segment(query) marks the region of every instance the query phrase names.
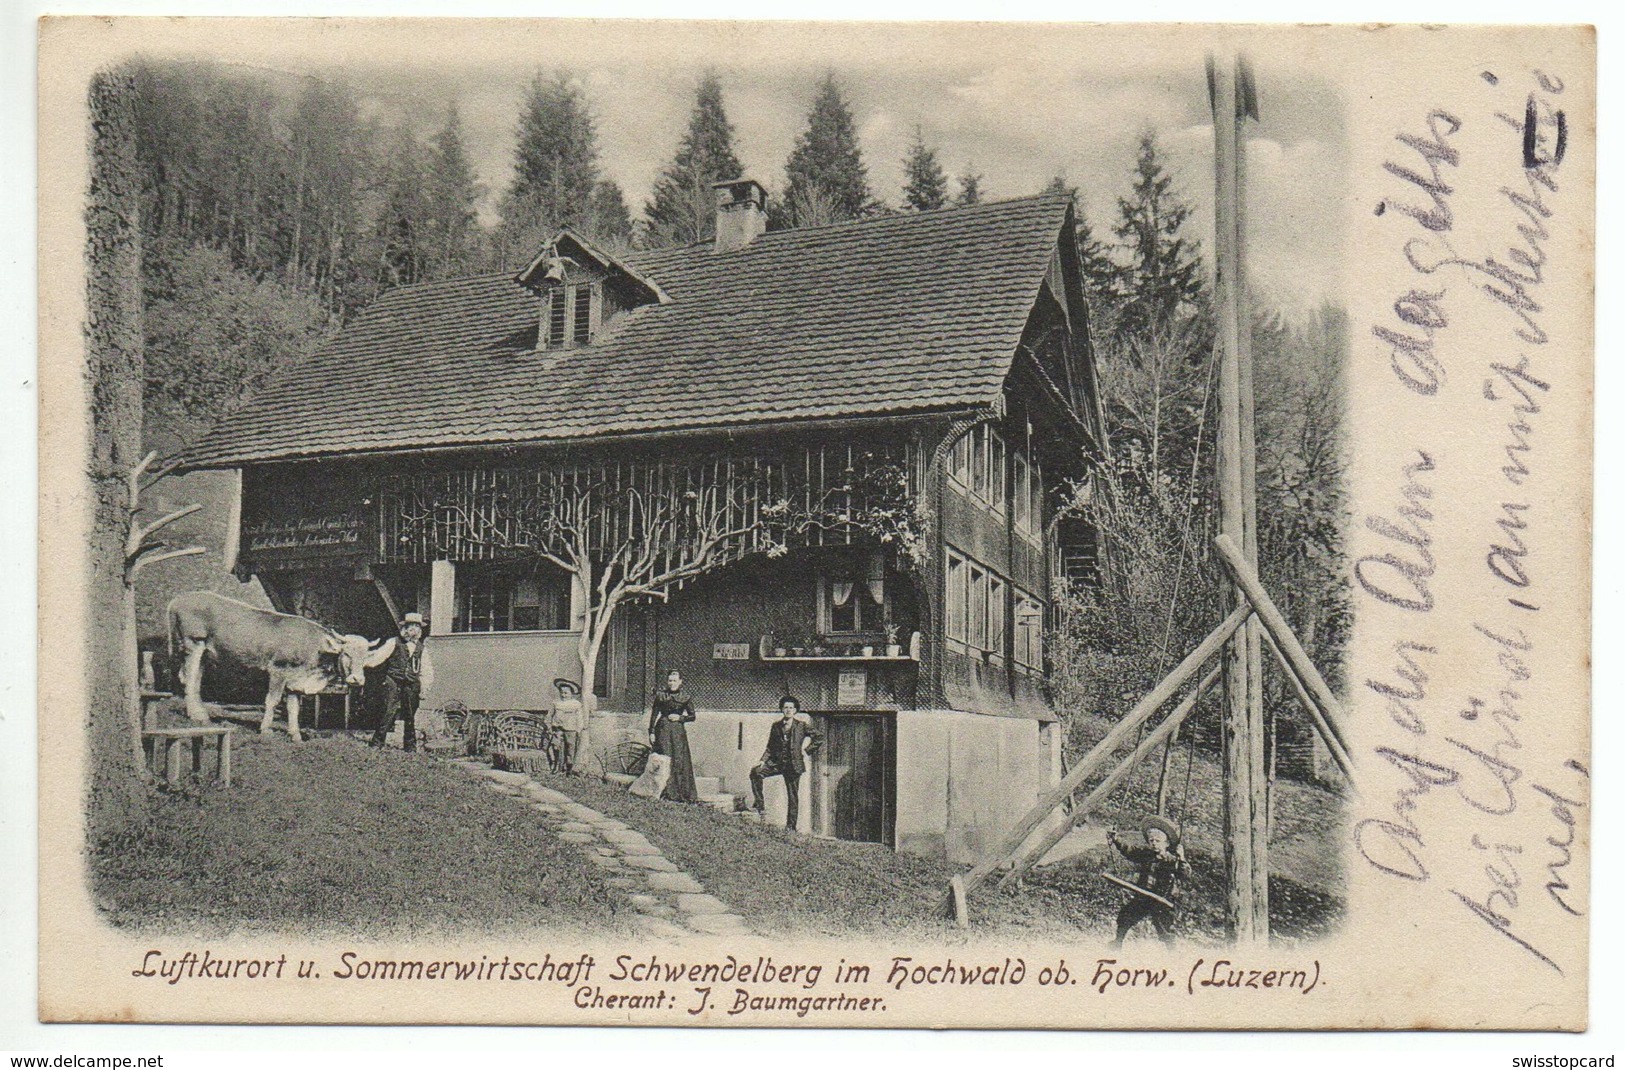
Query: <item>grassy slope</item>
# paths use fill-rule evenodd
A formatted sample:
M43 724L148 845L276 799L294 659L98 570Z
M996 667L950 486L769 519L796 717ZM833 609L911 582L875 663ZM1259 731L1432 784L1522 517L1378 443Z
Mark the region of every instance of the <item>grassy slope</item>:
M536 813L444 764L333 738L299 744L242 733L234 789L160 798L147 831L129 842L106 845L95 859L98 900L115 925L214 931L294 928L371 935L500 932L544 926L627 932L628 920L579 852L542 832ZM764 932L806 935L911 932L921 936L949 935L935 910L956 867L874 846L808 839L702 807L647 802L596 780L551 778L548 783L637 828ZM1101 849L1038 873L1019 891L979 894L972 903L976 930L1073 940L1107 936L1123 895L1099 878L1103 868L1127 875L1126 864ZM1274 932L1285 938L1311 936L1336 924L1342 909L1333 872L1317 861L1339 836L1338 804L1328 794L1283 781L1277 808L1272 906ZM1221 939L1224 913L1216 769L1200 757L1193 765L1186 823L1195 875L1178 926L1185 937L1206 943ZM1149 808L1157 770L1151 762L1112 798L1096 822L1129 827ZM1175 807L1185 774L1180 757Z
M383 936L506 932L537 927L632 931L601 880L577 849L542 831L539 815L514 800L496 795L466 774L430 759L369 749L352 740L332 737L294 745L283 736L263 737L239 732L232 790L161 796L147 828L128 841L103 844L92 859L97 901L113 925L211 931L296 929L313 933Z
M760 928L770 932L831 933L945 930L934 912L951 876L963 867L894 853L882 847L800 838L703 807L650 802L595 781L554 779L549 784L633 825ZM1271 912L1273 933L1287 939L1311 937L1335 927L1343 913L1338 866L1325 860L1340 853L1341 803L1329 793L1289 781L1279 781L1272 849ZM976 928L1078 937L1080 933L1108 937L1124 894L1099 877L1104 869L1132 878L1129 864L1105 847L1033 874L1023 889L1002 893L982 892L971 903ZM1172 809L1183 812L1194 875L1184 900L1178 928L1185 937L1215 942L1223 938L1225 915L1219 776L1215 762L1200 756L1191 764L1189 793L1185 794L1185 751L1179 748ZM1137 770L1093 819L1094 824L1131 829L1153 808L1158 764L1152 760Z

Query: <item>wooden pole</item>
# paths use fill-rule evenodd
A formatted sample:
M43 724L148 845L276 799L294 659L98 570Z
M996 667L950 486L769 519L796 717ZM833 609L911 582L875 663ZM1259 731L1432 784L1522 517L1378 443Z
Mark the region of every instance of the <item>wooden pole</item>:
M1237 98L1230 129L1235 142L1234 156L1235 174L1234 248L1240 414L1239 421L1243 516L1243 550L1255 573L1258 569L1256 425L1254 373L1251 339L1252 318L1247 287L1247 180L1245 123L1250 112L1256 120L1256 101L1250 68L1244 57L1235 58L1234 76ZM1255 615L1243 629L1247 663L1247 713L1249 720L1249 775L1251 787L1254 928L1264 940L1268 935L1269 801L1265 757L1264 681L1260 622Z
M1242 300L1239 223L1237 83L1233 67L1210 58L1208 67L1212 98L1216 178L1215 223L1216 273L1215 277L1216 343L1219 347L1220 425L1218 452L1221 534L1246 545L1247 514L1241 366ZM1224 658L1226 705L1222 728L1221 761L1223 775L1228 914L1232 937L1239 943L1267 940L1267 875L1267 864L1254 859L1259 836L1256 825L1262 821L1262 775L1255 776L1255 733L1254 686L1250 672L1249 646L1245 635L1227 645ZM1236 609L1247 604L1233 583L1227 592L1227 602Z
M1209 672L1159 726L1146 736L1129 756L1122 760L1071 813L1070 820L1051 830L1029 851L1025 851L998 883L1003 888L1019 880L1051 850L1079 822L1093 812L1128 775L1158 746L1168 743L1205 693L1217 683L1222 670L1215 668Z
M1245 602L1211 633L1143 699L1115 725L1059 783L1047 791L1005 838L998 849L964 874L964 893L969 896L986 877L1014 857L1030 834L1089 777L1095 774L1104 763L1141 724L1175 696L1190 678L1232 638L1252 612Z

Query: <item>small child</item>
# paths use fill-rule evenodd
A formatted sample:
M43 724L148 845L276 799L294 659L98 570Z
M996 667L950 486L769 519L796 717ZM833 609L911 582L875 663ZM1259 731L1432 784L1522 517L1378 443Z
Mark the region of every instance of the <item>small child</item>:
M568 776L577 776L576 765L580 758L588 727L588 713L580 697L581 689L575 682L565 678L558 678L553 682L558 695L554 710L554 724L561 730L562 742L562 752L559 756L559 771Z
M1142 823L1143 845L1125 843L1115 830L1108 833L1108 841L1126 858L1140 867L1136 884L1170 902L1177 902L1180 895L1179 884L1190 877L1190 866L1186 860L1178 826L1163 817L1151 816ZM1165 944L1173 946L1174 908L1148 896L1135 893L1118 913L1113 947L1120 947L1129 931L1139 922L1148 918Z

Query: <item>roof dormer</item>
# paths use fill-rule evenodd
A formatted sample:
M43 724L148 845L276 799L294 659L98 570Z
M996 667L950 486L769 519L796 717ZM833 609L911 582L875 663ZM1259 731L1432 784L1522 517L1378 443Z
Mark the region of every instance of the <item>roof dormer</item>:
M557 349L589 345L597 338L601 329L623 314L641 305L666 303L670 300L657 284L617 258L570 231L564 229L514 280L539 295L541 302L536 349Z

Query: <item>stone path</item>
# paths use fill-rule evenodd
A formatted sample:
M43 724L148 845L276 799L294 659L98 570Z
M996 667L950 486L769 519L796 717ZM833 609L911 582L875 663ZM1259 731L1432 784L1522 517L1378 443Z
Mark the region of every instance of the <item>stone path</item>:
M562 842L578 846L606 878L606 882L636 913L636 925L650 935L669 938L691 937L697 934L732 935L750 933L745 921L700 882L671 861L641 833L622 822L583 805L566 794L540 784L524 773L498 770L475 758L458 758L450 763L472 774L486 778L489 790L525 801L543 816L555 836Z

